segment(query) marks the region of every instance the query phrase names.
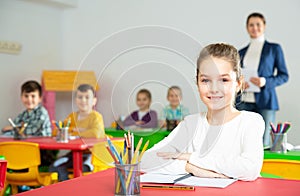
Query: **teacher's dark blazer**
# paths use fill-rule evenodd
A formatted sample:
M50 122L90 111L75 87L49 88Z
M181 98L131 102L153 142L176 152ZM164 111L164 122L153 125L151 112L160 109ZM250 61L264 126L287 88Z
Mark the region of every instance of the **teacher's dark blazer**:
M280 45L275 43L271 43L265 40L262 50L258 70L258 76L266 78L266 83L264 87L262 87L260 92L255 94L256 104L259 109L279 110L279 106L276 92L274 88L287 82L289 77L284 57L282 49ZM243 68L243 61L249 45L239 51L241 59L241 65ZM274 71L277 70L277 73Z

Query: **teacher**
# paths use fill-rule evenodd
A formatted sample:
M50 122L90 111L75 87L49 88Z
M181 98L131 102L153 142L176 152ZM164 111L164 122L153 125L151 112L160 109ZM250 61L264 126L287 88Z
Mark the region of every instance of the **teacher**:
M264 147L270 147L270 122L275 122L275 114L279 107L278 101L275 89L278 86L287 82L289 77L283 53L281 46L279 44L266 41L264 35L266 25L266 21L263 15L259 13L252 13L247 17L246 28L251 40L249 45L239 51L241 59L241 65L244 70L248 70L247 73L255 73L255 75L250 75L249 80L247 80L246 71L245 74L245 88L239 101L237 99L236 107L240 110L244 110L256 112L261 114L265 122L265 130L263 139ZM254 72L248 71L253 70Z

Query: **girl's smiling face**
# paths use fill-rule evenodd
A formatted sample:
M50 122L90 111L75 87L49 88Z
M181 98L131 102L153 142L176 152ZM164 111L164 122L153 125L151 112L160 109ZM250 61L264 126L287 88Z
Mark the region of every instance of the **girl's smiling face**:
M233 70L232 63L223 58L209 57L202 61L199 68L198 81L198 87L201 99L210 111L217 110L221 110L232 107L234 102L236 92L239 88L239 84L237 81L237 74Z
M151 103L151 99L144 93L138 93L136 103L137 101L137 106L138 106L140 111L145 111L149 110Z

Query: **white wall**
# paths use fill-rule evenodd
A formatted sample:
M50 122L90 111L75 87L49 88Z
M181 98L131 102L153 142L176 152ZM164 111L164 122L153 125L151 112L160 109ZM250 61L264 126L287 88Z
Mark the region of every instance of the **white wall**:
M91 1L78 0L76 8L60 10L55 8L15 1L1 0L0 5L1 39L9 39L19 41L25 45L21 55L15 56L0 54L0 61L3 66L7 64L12 66L1 70L2 79L7 82L1 84L1 89L5 94L14 95L13 99L3 96L3 101L1 105L5 114L1 113L1 125L6 121L7 116L11 116L22 107L18 104L18 89L14 89L29 77L40 78L41 65L54 69L61 67L65 69L85 69L94 70L99 78L100 87L98 109L104 116L106 126L110 125L115 116L129 112L135 108L134 98L137 90L142 85L152 90L154 100L153 107L158 110L165 103L166 85L177 84L183 88L184 94L183 103L189 107L192 112L204 109L197 96L196 88L193 84L194 76L194 66L189 62L195 59L202 45L219 41L228 42L240 48L248 43L248 38L245 28L245 21L248 14L254 11L262 12L266 16L267 22L266 39L282 44L291 77L288 83L281 87L277 88L281 108L277 115L277 121L292 121L293 127L289 134L289 141L295 144L300 143L299 100L294 94L300 90L299 83L300 78L294 75L300 71L297 55L300 30L299 24L300 14L300 2L296 0L289 0L285 1L277 0L270 1L266 0L241 1L237 0L219 1L214 0L210 1L198 0L185 1L177 0L152 1L138 0L127 1L89 0ZM58 118L62 118L72 110L70 102L71 93L58 94L58 103L57 114ZM166 26L179 31L170 31L169 37L164 31L163 36L153 34L157 31L146 30L144 34L129 28L145 25L153 25ZM124 52L131 47L145 45L153 42L161 47L166 46L179 52L178 54L166 49L149 47L142 47ZM27 17L26 24L16 13ZM175 33L181 31L191 36L196 40L189 39L185 34ZM33 71L25 69L28 65L37 68ZM39 50L45 46L49 46L48 50ZM32 44L30 50L24 50ZM41 55L45 58L36 58ZM121 51L125 53L118 56ZM185 54L188 58L182 58Z
M62 52L61 54L62 38L61 23L62 11L58 9L28 2L9 0L0 0L0 40L5 41L16 41L22 44L22 50L19 55L15 55L0 53L0 61L1 69L0 76L1 80L0 87L1 95L0 110L0 125L2 127L8 124L7 118L10 117L14 118L19 112L24 110L23 106L20 99L20 88L23 82L30 79L40 81L42 70L47 69L60 69L62 65Z
M101 88L100 93L100 103L98 109L104 114L105 124L109 125L115 116L129 112L135 108L134 98L137 90L143 84L153 92L155 102L153 107L158 110L165 102L166 87L161 83L155 83L159 81L167 85L178 84L183 88L184 94L183 103L189 107L192 112L205 109L202 105L198 106L198 99L196 89L192 84L194 67L180 56L166 51L147 47L128 51L117 57L117 53L131 47L135 35L139 41L141 35L135 32L126 34L131 27L150 25L157 25L170 27L184 32L193 37L203 46L209 43L221 41L230 43L239 48L246 45L249 39L245 29L245 21L248 14L254 11L262 12L266 16L267 22L266 39L280 43L283 48L291 77L288 83L281 87L277 88L281 109L277 114L277 121L284 121L288 120L293 123L293 127L289 134L289 141L293 143L300 143L300 132L299 111L300 105L294 93L300 90L299 83L300 77L294 77L294 73L300 72L299 61L296 54L298 50L300 29L298 24L300 17L300 2L296 0L281 1L275 0L271 2L266 0L242 1L235 0L225 1L203 1L195 0L191 1L169 0L161 1L157 0L149 1L94 1L87 3L83 0L78 0L78 9L66 10L64 14L64 31L63 64L65 69L87 69L94 70L97 74ZM183 45L186 51L185 38L176 40L171 35L166 42L176 42ZM198 50L186 52L191 59L195 61ZM145 33L144 39L153 43L154 38ZM181 71L174 71L171 67L167 68L163 63L169 64ZM105 68L106 63L115 58L116 59ZM121 39L122 35L128 37L128 41ZM148 63L148 61L156 61L156 63ZM152 77L155 82L149 81ZM193 45L192 49L198 48ZM140 46L141 42L137 41Z

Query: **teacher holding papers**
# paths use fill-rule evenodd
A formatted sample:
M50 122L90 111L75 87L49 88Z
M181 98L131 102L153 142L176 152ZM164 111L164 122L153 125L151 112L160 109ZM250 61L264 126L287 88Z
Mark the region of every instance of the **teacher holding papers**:
M244 91L237 101L236 104L237 109L250 111L260 113L265 121L265 130L263 139L264 147L270 147L270 134L269 123L275 121L275 113L279 108L278 101L275 89L278 86L288 81L289 77L281 45L275 43L271 43L265 40L264 34L266 23L264 16L259 13L253 13L248 16L246 24L247 30L251 40L249 45L239 51L241 62L242 70L245 80L245 84Z

